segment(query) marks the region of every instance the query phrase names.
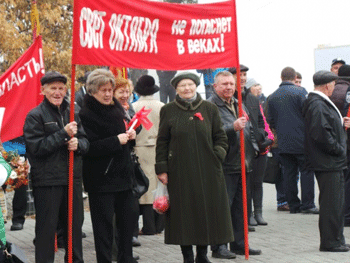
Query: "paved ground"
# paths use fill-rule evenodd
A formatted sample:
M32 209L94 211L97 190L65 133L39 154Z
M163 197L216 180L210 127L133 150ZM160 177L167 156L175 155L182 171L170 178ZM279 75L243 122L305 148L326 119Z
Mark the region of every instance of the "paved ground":
M278 263L299 263L318 262L322 263L339 262L350 262L350 252L346 253L339 253L319 252L318 215L289 214L288 212L276 212L275 192L274 185L264 184L264 217L269 224L266 226L260 226L256 228L257 231L249 234L250 247L262 249L263 253L259 256L250 256L249 262ZM134 248L134 254L140 256L140 263L169 263L182 262L182 258L179 246L165 245L163 241L163 235L157 235L155 236L139 236L142 246ZM34 247L32 241L34 237L34 228L35 220L28 218L22 231L10 231L11 222L6 223L6 233L9 240L15 243L24 250L30 263L34 263ZM84 253L84 259L86 263L91 263L96 262L91 222L89 212L85 212L85 219L83 230L87 235L87 238L83 239ZM210 253L210 259L213 263L226 262L246 262L243 256L237 256L237 258L232 260L220 260L212 258ZM60 249L57 253L55 262L64 262L63 258L64 250ZM350 227L345 228L345 237L350 244Z

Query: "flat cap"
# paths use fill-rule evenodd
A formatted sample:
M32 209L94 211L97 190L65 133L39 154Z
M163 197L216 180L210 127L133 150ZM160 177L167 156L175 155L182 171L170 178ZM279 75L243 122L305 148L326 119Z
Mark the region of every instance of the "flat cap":
M332 66L337 63L340 63L344 65L345 64L347 63L342 59L340 58L336 58L332 60L332 62L331 66Z
M42 87L43 85L51 83L56 81L61 82L65 84L67 83L67 78L63 75L60 73L56 71L48 71L41 79L41 83Z
M314 85L321 85L329 83L338 79L338 76L335 74L329 71L324 70L320 70L313 75L313 79Z
M240 71L242 72L246 72L250 69L248 67L242 64L240 64ZM236 67L231 67L233 68L230 68L227 70L233 74L236 74Z
M172 86L176 89L177 85L181 80L186 79L190 79L194 81L197 87L200 83L200 79L199 76L193 73L187 71L185 72L178 72L170 82Z

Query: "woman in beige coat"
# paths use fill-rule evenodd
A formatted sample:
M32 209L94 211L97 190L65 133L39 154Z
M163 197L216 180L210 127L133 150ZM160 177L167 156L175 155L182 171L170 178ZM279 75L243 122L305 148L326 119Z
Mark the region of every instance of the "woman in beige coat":
M153 210L152 205L154 200L153 193L157 186L158 180L155 171L155 148L159 125L159 117L160 109L164 104L153 97L153 94L159 91L159 87L155 85L155 81L154 78L148 75L141 76L135 86L135 90L140 96L139 100L132 104L136 112L137 112L144 107L147 109L152 109L148 117L153 124L152 128L150 130L142 129L136 139L136 144L134 148L136 155L138 156L141 167L149 179L150 184L148 192L143 195L139 200L140 208L140 213L143 217L143 227L140 233L147 235L153 235L161 232L164 228L164 215L159 215Z

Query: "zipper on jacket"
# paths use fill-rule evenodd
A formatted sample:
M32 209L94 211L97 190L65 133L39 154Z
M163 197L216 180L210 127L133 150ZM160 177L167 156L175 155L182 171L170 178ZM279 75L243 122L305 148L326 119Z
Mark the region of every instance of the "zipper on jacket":
M105 176L108 172L114 158L114 156L110 161L104 173Z

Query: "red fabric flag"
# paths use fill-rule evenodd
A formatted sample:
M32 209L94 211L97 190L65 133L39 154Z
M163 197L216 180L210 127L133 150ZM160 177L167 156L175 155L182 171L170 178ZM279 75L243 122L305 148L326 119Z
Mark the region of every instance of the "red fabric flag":
M238 55L236 51L237 42L236 11L235 0L206 4L179 4L140 0L115 0L111 1L101 0L74 0L73 43L72 63L79 65L94 65L137 68L147 68L167 70L198 69L230 67L236 67L238 63Z
M147 130L149 130L153 125L153 123L147 118L148 114L153 110L151 109L146 110L144 106L141 110L136 113L130 121L129 123L129 127L135 129L142 124L143 127Z
M29 48L4 74L0 76L0 137L2 141L7 141L18 137L23 134L23 127L26 115L30 110L38 105L42 101L43 97L40 93L41 84L40 81L45 72L42 45L42 39L40 35Z

